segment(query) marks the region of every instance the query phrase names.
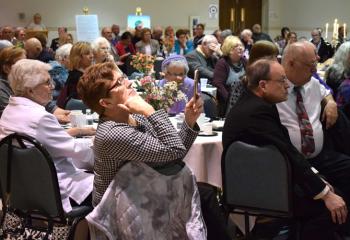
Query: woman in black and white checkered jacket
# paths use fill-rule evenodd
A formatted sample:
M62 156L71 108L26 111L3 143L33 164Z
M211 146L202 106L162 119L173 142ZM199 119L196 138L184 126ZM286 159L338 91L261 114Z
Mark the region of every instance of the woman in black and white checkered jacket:
M95 152L93 204L95 206L99 203L105 191L117 172L126 161L135 161L144 162L152 166L160 166L170 162L183 159L196 137L199 129L196 124L196 121L203 109L203 101L199 98L193 98L187 103L185 111L185 121L178 133L169 120L167 114L164 110L155 111L153 107L147 103L140 97L136 93L127 79L123 77L113 63L104 63L92 66L86 70L78 85L78 91L85 104L100 115L100 119L94 143Z

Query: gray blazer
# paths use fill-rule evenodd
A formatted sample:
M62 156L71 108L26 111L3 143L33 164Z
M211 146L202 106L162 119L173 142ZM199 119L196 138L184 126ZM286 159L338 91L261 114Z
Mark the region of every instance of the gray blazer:
M156 55L157 53L160 49L160 47L158 41L157 41L153 39L150 40L151 51L151 55ZM138 41L135 45L137 53L138 52L145 54L145 47L147 44L141 40L142 41Z
M188 63L189 67L188 77L189 77L193 79L194 77L194 72L197 68L198 69L200 78L206 78L208 79L208 83L212 84L212 79L214 74L214 70L216 63L218 59L214 55L208 58L205 58L201 53L196 50L194 50L185 55L186 59Z

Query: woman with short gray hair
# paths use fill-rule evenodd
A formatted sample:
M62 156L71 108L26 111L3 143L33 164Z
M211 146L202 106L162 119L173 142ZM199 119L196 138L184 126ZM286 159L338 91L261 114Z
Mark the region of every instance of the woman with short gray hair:
M174 81L178 83L178 87L186 96L189 101L194 95L194 80L186 76L189 70L186 58L181 55L171 55L165 59L162 64L162 71L164 74L164 79L162 79L158 85L163 86L170 81ZM168 113L173 114L177 114L181 112L184 112L186 104L186 100L181 100L173 104L168 111ZM200 87L197 88L200 89Z
M84 170L91 170L93 166L94 155L91 148L92 144L92 140L83 138L77 139L70 136L61 126L54 115L46 111L44 106L50 101L52 97L53 83L48 72L51 66L37 60L23 59L16 62L12 67L8 78L14 94L10 97L9 102L2 114L0 121L0 139L4 138L8 135L15 133L25 134L34 138L40 142L47 149L55 164L64 212L70 212L72 209L72 205L90 204L86 202L90 200L93 184L93 174L85 173ZM95 133L91 129L86 129L85 133Z
M114 59L110 52L111 51L111 47L110 43L106 38L102 37L98 37L91 43L92 51L93 49L94 58L94 62L97 63L101 63L110 61L114 61Z
M52 69L49 71L50 75L55 83L55 88L53 94L53 99L56 100L64 86L65 83L68 77L69 59L70 51L72 47L72 44L65 44L61 46L56 50L55 57L56 61L50 61L49 64L51 65Z

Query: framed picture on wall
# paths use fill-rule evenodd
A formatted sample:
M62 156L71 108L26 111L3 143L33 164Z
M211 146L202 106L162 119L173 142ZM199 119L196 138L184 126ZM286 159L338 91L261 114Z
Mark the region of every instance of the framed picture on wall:
M189 19L189 28L192 34L193 37L194 34L194 29L197 24L200 23L200 17L198 16L190 16Z

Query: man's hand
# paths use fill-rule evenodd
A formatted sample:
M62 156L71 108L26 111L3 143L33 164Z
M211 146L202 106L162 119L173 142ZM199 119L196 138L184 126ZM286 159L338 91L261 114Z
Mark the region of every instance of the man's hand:
M321 199L323 199L327 208L331 213L332 221L335 223L341 224L345 223L347 217L348 211L346 205L346 204L342 198L331 191L330 191Z
M324 108L321 120L324 121L326 121L326 129L327 129L334 125L338 117L338 111L336 102L334 101L332 96L330 94L330 98L328 95L324 100L326 103L324 107Z

